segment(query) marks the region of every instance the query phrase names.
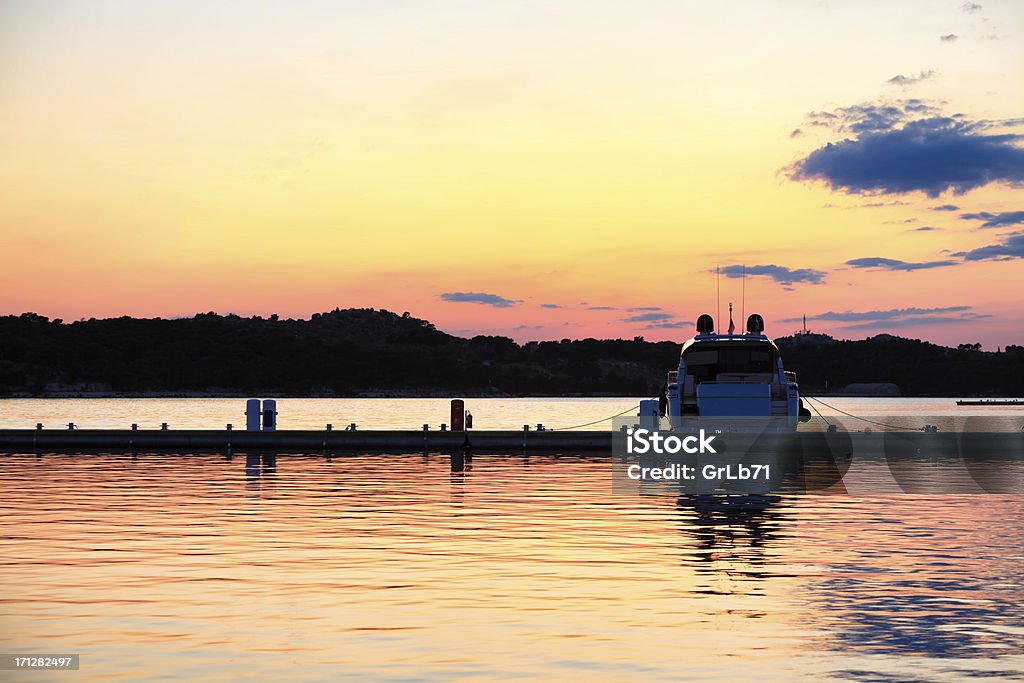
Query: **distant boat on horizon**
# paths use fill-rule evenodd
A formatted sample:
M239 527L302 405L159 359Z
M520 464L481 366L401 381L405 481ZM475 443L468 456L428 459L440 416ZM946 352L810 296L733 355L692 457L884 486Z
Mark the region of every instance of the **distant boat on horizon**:
M1024 400L1020 399L972 399L970 400L957 400L956 403L959 406L974 406L997 405L1024 405Z

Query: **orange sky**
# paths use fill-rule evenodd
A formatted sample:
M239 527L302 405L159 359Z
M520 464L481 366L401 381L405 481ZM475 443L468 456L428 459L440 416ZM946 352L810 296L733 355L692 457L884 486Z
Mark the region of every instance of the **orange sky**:
M715 309L715 266L749 266L745 310L763 312L771 335L790 333L805 312L812 328L850 339L885 332L949 343L1024 344L1020 291L1024 164L1013 118L1024 114L1021 80L1024 6L1007 0L974 5L957 2L741 3L652 2L642 8L623 2L366 4L309 2L274 4L5 2L0 8L0 237L5 253L0 314L33 311L52 317L177 316L207 311L300 317L337 307L381 307L412 313L456 334L497 333L523 340L588 336L689 337L696 314ZM741 280L721 277L722 300L741 303ZM814 153L846 139L843 159ZM900 113L877 127L875 118L886 106ZM910 140L914 124L937 127Z

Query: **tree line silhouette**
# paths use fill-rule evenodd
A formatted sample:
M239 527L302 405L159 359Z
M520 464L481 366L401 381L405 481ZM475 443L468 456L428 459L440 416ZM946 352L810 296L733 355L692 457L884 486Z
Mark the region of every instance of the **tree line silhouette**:
M179 319L95 318L68 323L31 313L0 317L0 395L40 396L79 393L323 396L426 395L585 395L654 396L662 390L666 373L678 364L679 342L649 342L640 337L629 340L568 339L520 344L506 337L482 335L467 339L443 333L427 320L376 309L338 309L303 320L208 314ZM917 340L881 335L864 341L837 341L823 334L777 338L787 368L798 372L802 390L810 392L841 388L854 382L894 382L904 395L963 396L1019 395L1024 384L1024 347L1010 346L999 352L984 352L975 343L949 348Z

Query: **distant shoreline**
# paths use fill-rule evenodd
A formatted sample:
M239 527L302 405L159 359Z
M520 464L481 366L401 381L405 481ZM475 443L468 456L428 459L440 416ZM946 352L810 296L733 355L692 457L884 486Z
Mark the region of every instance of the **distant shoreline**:
M635 394L604 393L514 394L503 392L416 392L380 391L346 395L307 393L309 394L290 394L282 392L99 392L60 392L37 394L16 393L0 397L0 401L6 400L105 399L245 399L254 397L281 399L443 399L464 398L518 399L529 398L544 399L623 398L637 398ZM870 398L889 399L893 398L978 399L1019 399L1023 396L989 394L923 395L918 394L893 396L865 393L843 392L815 392L802 394L811 397L834 398Z
M15 393L4 396L0 396L0 400L9 399L143 399L190 398L245 399L254 397L282 399L296 398L307 399L403 399L505 398L637 398L632 394L606 393L570 393L548 394L539 393L515 394L504 392L431 392L395 391L361 392L357 394L343 395L324 393L289 394L284 392L264 391L246 393L236 392L58 392L37 394Z

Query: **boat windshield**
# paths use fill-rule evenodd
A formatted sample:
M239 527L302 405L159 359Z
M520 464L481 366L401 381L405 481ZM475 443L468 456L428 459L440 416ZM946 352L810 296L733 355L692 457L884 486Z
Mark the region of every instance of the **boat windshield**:
M773 347L767 344L756 345L744 344L743 346L729 345L705 346L687 349L683 356L686 374L693 375L695 382L712 381L721 373L747 374L773 373L775 365L775 353Z

